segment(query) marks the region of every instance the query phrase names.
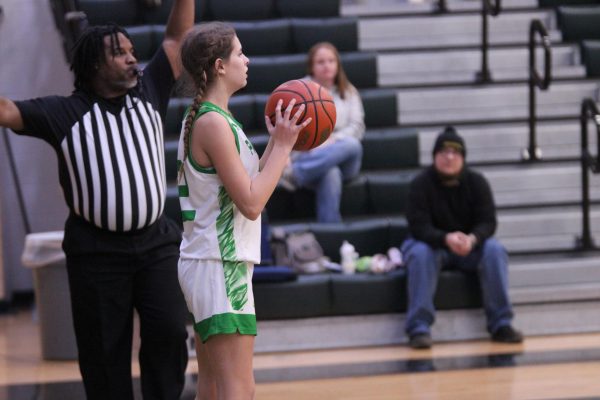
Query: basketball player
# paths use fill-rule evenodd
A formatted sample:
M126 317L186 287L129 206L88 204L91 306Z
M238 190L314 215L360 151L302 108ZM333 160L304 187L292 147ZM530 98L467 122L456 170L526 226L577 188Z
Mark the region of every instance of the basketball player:
M75 76L75 91L68 97L53 96L16 102L0 97L0 124L21 134L37 137L49 143L57 153L61 185L70 213L66 222L63 246L65 250L80 368L88 400L133 400L131 365L133 310L137 309L140 319L141 347L139 357L141 372L141 386L144 399L178 399L183 389L187 357L184 300L178 284L176 268L181 234L177 225L162 215L165 199L165 179L163 147L163 123L171 89L181 70L178 54L185 33L193 26L194 0L174 0L162 45L142 73L138 66L133 45L126 31L115 25L91 27L83 33L74 46L72 68Z
M277 105L275 126L266 116L265 120L271 138L261 159L228 109L229 98L247 83L248 60L232 27L223 23L214 22L200 25L186 37L181 50L183 66L193 79L196 91L194 101L184 121L178 150L180 201L184 223L184 229L179 266L179 279L189 309L194 317L198 366L198 399L252 399L254 395L254 382L252 361L256 321L251 283L253 265L260 262L260 214L276 186L300 130L310 123L310 117L301 124L296 124L304 109L304 105L292 116L293 100L283 112L281 100Z
M353 179L359 174L362 160L362 148L361 141L365 132L364 111L359 92L348 80L341 64L339 53L331 43L323 42L314 45L308 52L307 65L308 79L315 81L329 90L334 100L337 116L336 125L328 140L318 147L306 152L294 152L291 157L291 162L285 170L280 182L281 186L289 190L294 190L298 187L305 187L316 191L317 222L341 222L340 206L343 182Z

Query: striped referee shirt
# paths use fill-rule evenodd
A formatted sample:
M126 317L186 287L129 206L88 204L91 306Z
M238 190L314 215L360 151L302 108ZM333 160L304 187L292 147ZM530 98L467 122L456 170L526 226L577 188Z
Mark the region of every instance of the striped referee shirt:
M161 216L164 207L166 190L164 156L163 123L171 90L174 82L173 73L165 53L161 49L146 67L139 84L123 97L107 100L83 91L76 91L69 97L51 96L16 103L25 124L25 131L17 133L41 138L51 144L57 153L59 165L59 176L66 202L71 212L100 228L117 232L134 231L149 226Z

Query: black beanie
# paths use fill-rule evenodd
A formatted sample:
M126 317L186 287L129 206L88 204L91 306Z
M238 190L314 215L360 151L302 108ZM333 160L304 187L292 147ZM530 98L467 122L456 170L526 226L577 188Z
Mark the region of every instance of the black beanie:
M456 131L453 126L447 126L444 131L439 134L435 142L432 154L435 156L436 153L446 147L451 147L455 149L461 153L464 159L466 156L466 149L465 144L463 139Z

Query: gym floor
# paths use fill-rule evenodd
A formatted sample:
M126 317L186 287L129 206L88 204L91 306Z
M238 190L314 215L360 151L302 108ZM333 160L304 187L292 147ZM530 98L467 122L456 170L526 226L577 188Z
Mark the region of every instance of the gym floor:
M417 351L404 346L394 346L262 354L255 356L256 400L346 399L359 400L425 399L600 399L600 333L529 337L521 345L502 345L484 341L437 343L431 350ZM0 400L42 399L47 400L81 400L85 399L76 361L44 361L41 355L39 326L36 321L34 309L22 309L12 313L0 315ZM187 383L182 400L194 400L195 360L189 360ZM139 377L139 367L134 359L132 365L134 376ZM136 378L136 392L140 388Z

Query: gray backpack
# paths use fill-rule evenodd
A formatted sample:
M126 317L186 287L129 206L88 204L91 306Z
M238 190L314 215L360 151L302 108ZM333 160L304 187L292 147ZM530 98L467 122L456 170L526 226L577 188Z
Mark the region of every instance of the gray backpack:
M329 262L315 236L312 232L306 232L286 233L282 228L273 228L271 234L273 257L277 265L289 265L295 272L306 274L324 272Z

